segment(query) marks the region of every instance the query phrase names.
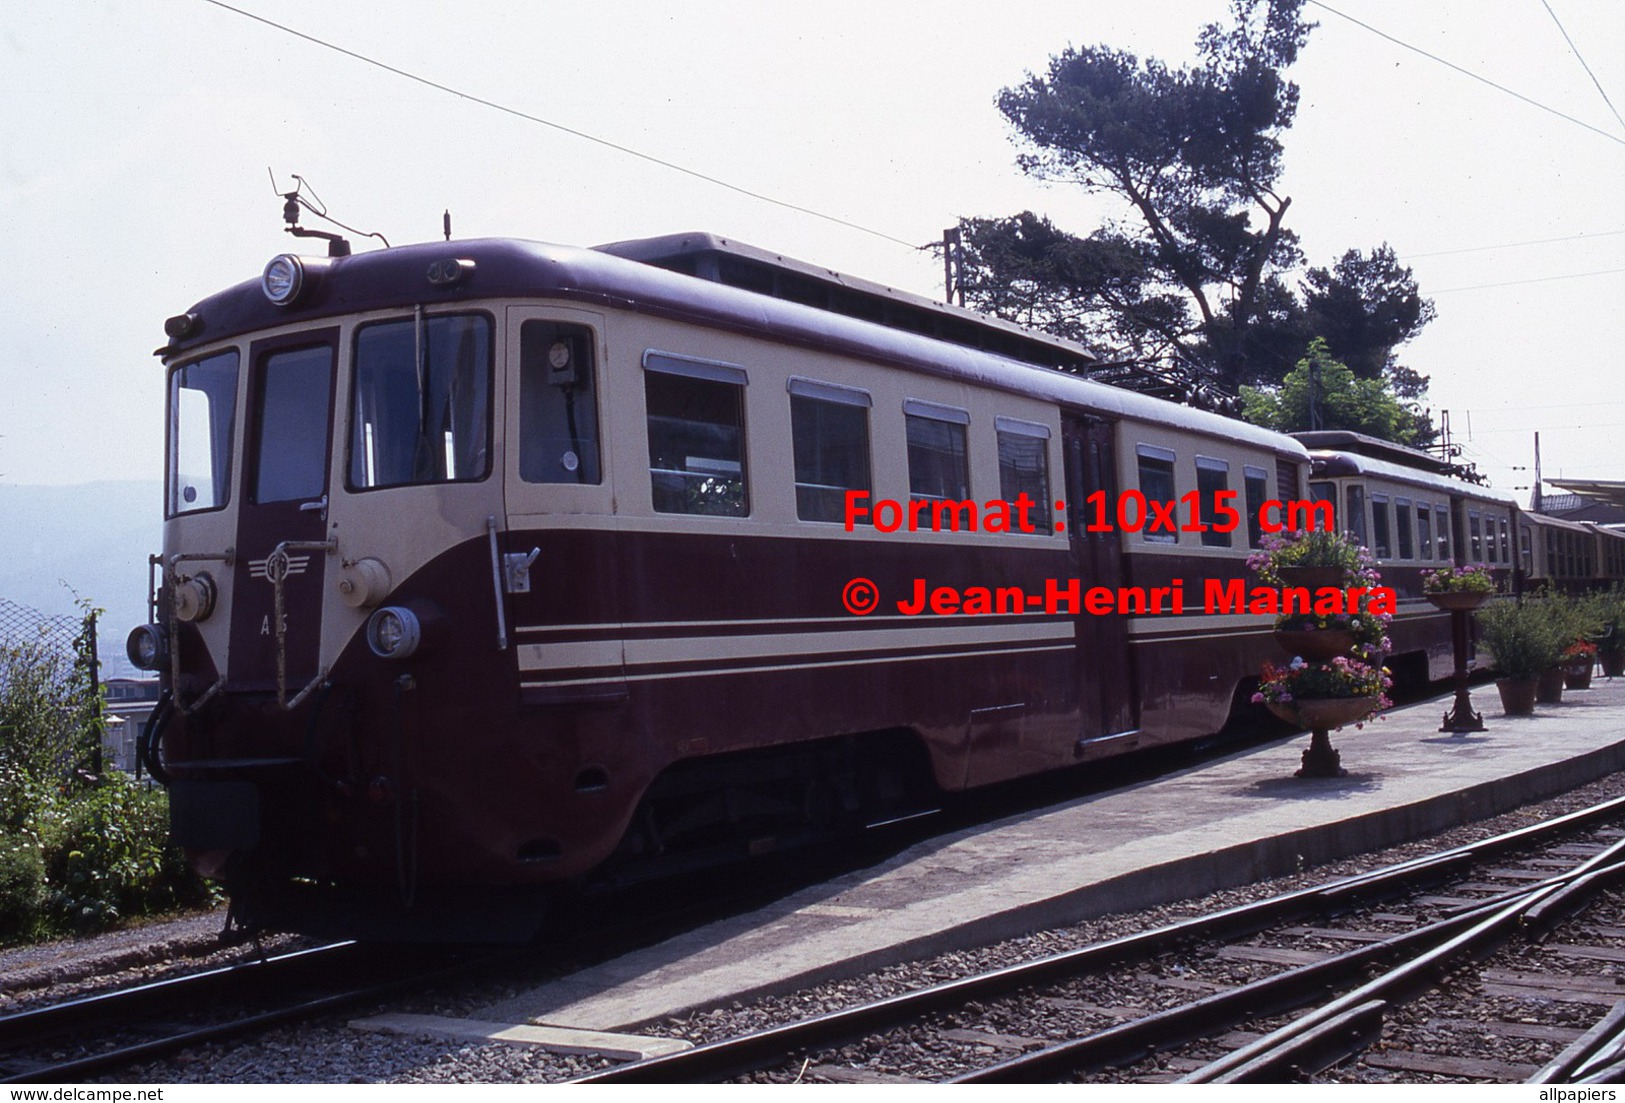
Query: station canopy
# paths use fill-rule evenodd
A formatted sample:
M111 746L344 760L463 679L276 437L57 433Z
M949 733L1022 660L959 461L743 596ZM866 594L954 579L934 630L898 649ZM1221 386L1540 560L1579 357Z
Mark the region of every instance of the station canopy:
M1546 479L1545 482L1586 499L1625 510L1625 481L1554 479Z

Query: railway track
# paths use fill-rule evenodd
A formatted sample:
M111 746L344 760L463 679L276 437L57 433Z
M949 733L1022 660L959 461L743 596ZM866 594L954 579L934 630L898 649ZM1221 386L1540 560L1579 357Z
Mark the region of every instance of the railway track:
M493 956L451 952L404 954L397 948L339 942L37 1007L0 1017L0 1083L71 1082L167 1056L197 1045L262 1031L423 985L490 962Z
M1625 1072L1625 1011L1608 1012L1625 994L1625 909L1610 894L1625 878L1625 798L1471 845L1134 935L583 1077L588 1083L756 1080L1031 1082L1084 1079L1130 1082L1271 1082L1307 1079L1458 1079L1501 1082L1545 1076L1551 1083ZM1589 906L1600 916L1577 921Z

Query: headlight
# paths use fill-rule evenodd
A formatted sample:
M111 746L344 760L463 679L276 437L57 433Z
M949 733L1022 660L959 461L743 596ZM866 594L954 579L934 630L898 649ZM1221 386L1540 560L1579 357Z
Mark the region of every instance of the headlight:
M305 279L305 268L301 258L292 254L282 254L272 259L267 265L262 275L262 290L270 301L279 306L291 305L299 296L304 287Z
M421 646L423 634L421 620L410 610L400 606L386 606L373 613L367 622L366 636L369 647L379 657L387 659L403 659L412 655Z
M161 670L165 662L167 651L166 636L160 625L148 624L133 629L127 638L126 653L130 662L139 669L151 671Z
M210 573L201 572L196 576L176 584L173 591L173 606L176 616L183 622L195 623L205 620L214 612L217 596L217 588Z

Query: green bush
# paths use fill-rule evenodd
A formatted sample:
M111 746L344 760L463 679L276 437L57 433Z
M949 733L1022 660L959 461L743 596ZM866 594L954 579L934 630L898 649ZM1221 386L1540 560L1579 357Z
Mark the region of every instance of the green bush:
M68 929L80 932L104 929L124 919L203 900L203 887L187 870L168 838L167 794L140 787L125 775L109 772L97 786L62 804L58 821L48 826L45 863L50 889L48 905L54 919Z
M1480 608L1475 614L1479 627L1479 638L1492 655L1496 672L1503 677L1522 679L1533 678L1557 664L1559 654L1573 637L1565 636L1568 626L1563 616L1556 615L1542 602L1531 600L1519 604L1509 600L1493 602Z
M0 942L12 942L33 936L39 932L42 918L42 907L46 894L46 876L45 865L38 842L29 836L10 833L0 833Z
M211 890L186 868L179 851L169 843L167 793L142 786L118 771L98 771L94 764L104 734L101 693L91 674L95 612L87 608L82 630L70 649L54 644L42 629L38 639L0 640L0 942L110 927L123 919L210 900Z

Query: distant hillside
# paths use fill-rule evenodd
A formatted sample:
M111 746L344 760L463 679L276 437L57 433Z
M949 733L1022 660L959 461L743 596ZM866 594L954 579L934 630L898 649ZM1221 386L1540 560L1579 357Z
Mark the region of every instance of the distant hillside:
M100 622L99 642L106 676L125 671L124 640L130 628L146 620L147 556L160 550L162 519L162 485L156 481L130 481L61 486L25 486L0 484L0 527L10 554L0 555L0 597L53 615L76 613L76 595L107 611Z

